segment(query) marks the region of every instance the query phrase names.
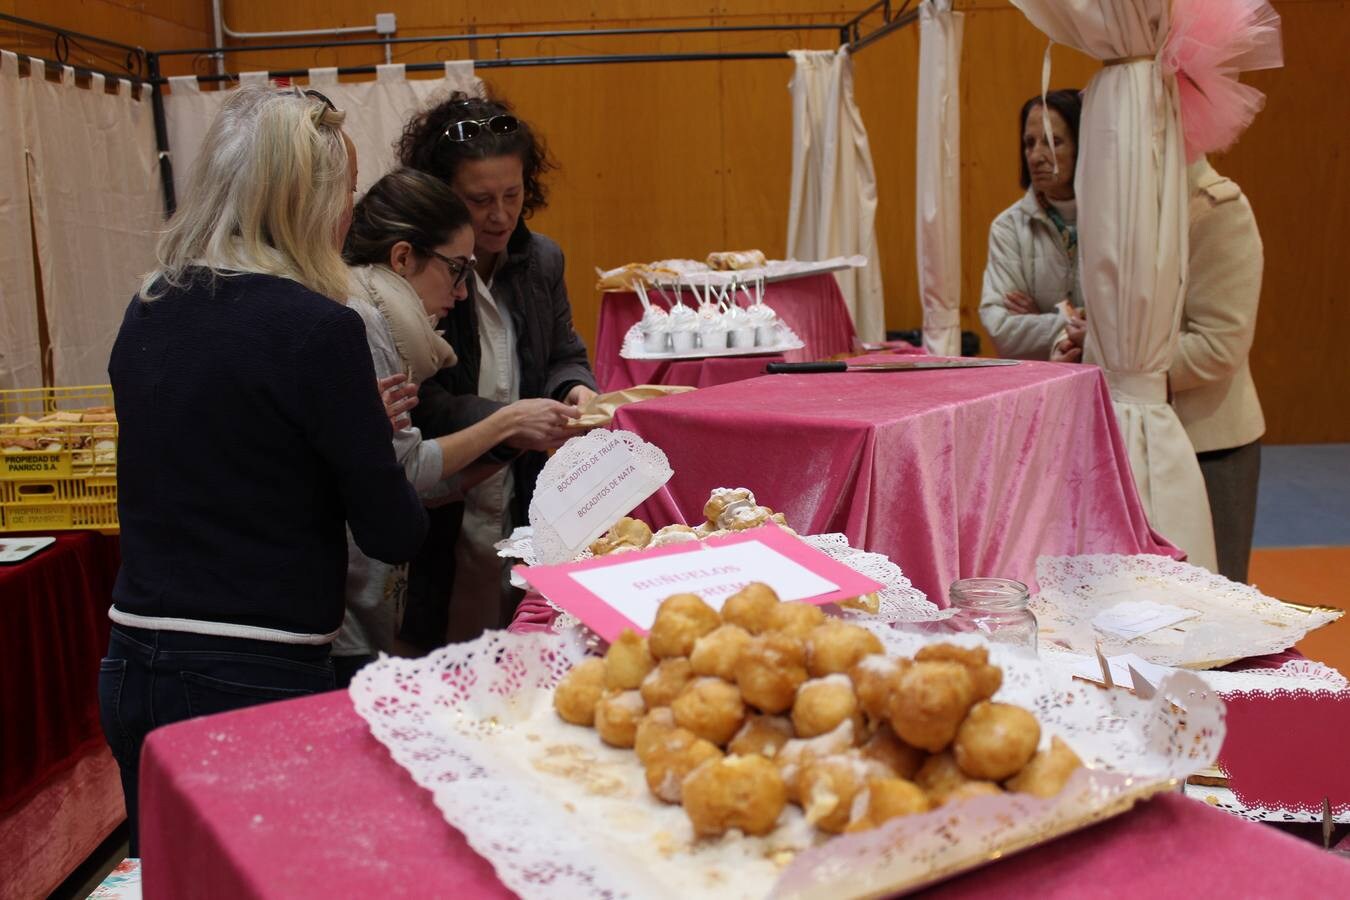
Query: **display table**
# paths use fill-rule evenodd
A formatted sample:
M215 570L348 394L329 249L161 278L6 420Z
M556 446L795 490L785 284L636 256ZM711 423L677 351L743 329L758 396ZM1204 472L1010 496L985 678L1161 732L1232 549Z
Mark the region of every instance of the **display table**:
M63 880L124 817L116 767L108 753L99 722L97 688L99 662L106 652L110 625L107 615L120 558L117 538L90 532L70 532L57 535L56 543L19 564L0 567L0 685L0 838L0 896L44 895Z
M803 340L804 349L783 354L781 358L790 361L813 360L848 352L853 348L855 331L844 300L832 273L820 273L766 284L763 301ZM688 361L672 375L670 370L674 361L640 361L624 359L620 355L624 336L641 318L643 309L636 295L630 292L607 292L602 296L594 355L594 370L601 392L615 391L641 384L686 384L702 386L730 381L725 372L704 377L690 373L690 364L701 366L704 360ZM706 363L713 369L724 369L723 359L709 358ZM695 301L686 290L681 298L692 305ZM760 358L759 372L763 372L763 363L780 357Z
M924 594L943 605L949 583L967 576L999 576L1034 583L1035 560L1042 555L1177 553L1167 542L1151 531L1136 490L1103 376L1097 367L1026 362L1015 366L958 370L766 376L619 408L611 427L633 431L664 450L675 473L669 483L635 512L654 528L675 522L701 523L703 506L713 487L751 487L761 503L786 514L790 526L802 533L844 532L855 547L888 555Z
M145 745L141 774L143 889L146 899L211 895L290 898L343 896L510 897L488 862L470 849L463 835L445 822L428 792L418 787L371 735L344 692L334 692L180 723L151 733ZM1116 819L939 886L926 897L1063 897L1266 896L1334 896L1345 892L1350 865L1308 844L1170 793Z

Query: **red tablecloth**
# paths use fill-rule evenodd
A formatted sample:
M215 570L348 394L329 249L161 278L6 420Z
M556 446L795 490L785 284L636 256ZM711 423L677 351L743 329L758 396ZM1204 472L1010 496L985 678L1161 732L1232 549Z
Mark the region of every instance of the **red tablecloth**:
M763 300L803 341L804 349L783 355L789 361L813 360L850 351L853 347L855 331L836 280L830 272L767 284ZM642 306L634 293L607 292L603 295L594 351L594 370L602 393L642 384L691 384L701 386L733 380L719 376L721 380L690 381L687 371L680 375L683 380L672 380L668 362L646 362L624 359L619 355L625 335L641 318ZM720 368L720 362L709 359L708 364Z
M110 625L107 615L120 558L117 539L90 532L71 532L58 535L55 544L19 564L0 566L0 723L0 814L32 797L50 779L59 774L104 740L99 722L97 692L98 664L106 651Z
M699 522L710 490L720 486L752 488L761 503L786 514L790 526L803 533L843 532L854 546L888 555L928 597L945 606L947 586L961 577L1000 576L1034 583L1035 560L1040 555L1177 552L1150 529L1136 491L1104 379L1096 367L1026 362L1010 367L902 372L768 376L620 407L613 427L631 430L664 450L675 473L670 482L635 513L655 527L680 521Z
M145 746L141 775L143 885L144 897L235 896L294 898L343 896L510 897L487 861L470 850L462 834L448 826L431 800L388 755L354 711L345 693L336 692L177 724L152 733ZM937 887L929 897L1200 897L1341 896L1350 884L1350 865L1308 844L1171 793L1121 817Z

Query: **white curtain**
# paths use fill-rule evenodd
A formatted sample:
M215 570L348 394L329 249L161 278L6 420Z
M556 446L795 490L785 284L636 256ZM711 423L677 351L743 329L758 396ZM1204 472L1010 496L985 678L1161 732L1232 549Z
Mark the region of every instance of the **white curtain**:
M5 135L0 141L0 389L42 387L36 286L32 254L31 226L23 120L21 112L19 61L14 53L0 50L0 134Z
M404 65L377 65L377 78L371 82L340 83L336 68L310 68L308 86L323 93L348 114L344 128L358 151L358 190L363 192L396 164L393 147L408 119L416 112L459 90L478 97L484 94L483 82L474 75L472 61L446 62L444 78L407 80ZM186 187L188 173L198 153L203 135L230 92L226 91L202 91L193 75L170 78L170 93L166 100L166 116L177 191L181 195ZM266 83L266 72L241 73L240 84Z
M1186 166L1175 77L1164 75L1155 58L1168 35L1169 0L1012 0L1051 39L1107 62L1086 88L1080 128L1076 181L1083 283L1088 325L1084 359L1104 368L1139 491L1153 527L1188 554L1191 561L1212 570L1216 564L1212 524L1203 481L1193 448L1167 399L1166 374L1175 348L1183 300L1188 247Z
M959 80L964 14L952 12L951 0L924 0L919 8L920 37L919 82L916 133L916 249L920 296L923 313L923 344L930 355L960 356L961 220L960 191L960 101Z
M790 51L797 69L790 84L793 100L793 157L787 250L789 259L816 260L860 254L868 258L868 266L835 273L859 337L870 342L883 339L885 328L884 303L875 229L877 198L876 180L867 135L853 96L852 61L846 47L835 51Z
M125 310L143 275L153 266L155 234L164 219L151 105L147 91L138 101L125 81L118 82L115 94L106 94L104 77L94 75L88 89L76 87L74 69L65 66L57 83L43 78L42 61L32 60L33 76L20 81L25 134L29 150L29 184L47 322L51 344L55 384L62 386L106 383L110 351Z

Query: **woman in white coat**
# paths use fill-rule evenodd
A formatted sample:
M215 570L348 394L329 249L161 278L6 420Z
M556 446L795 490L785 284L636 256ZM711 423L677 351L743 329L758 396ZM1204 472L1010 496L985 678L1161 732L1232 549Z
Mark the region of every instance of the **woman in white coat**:
M1081 101L1077 90L1057 90L1046 94L1047 115L1042 117L1042 98L1038 95L1025 102L1020 113L1021 184L1027 193L992 222L980 308L981 319L999 357L1047 360L1057 334L1063 329L1081 330L1082 322L1070 319L1058 308L1063 300L1080 309L1083 302L1077 263L1077 223L1074 182ZM1043 125L1048 117L1050 135Z

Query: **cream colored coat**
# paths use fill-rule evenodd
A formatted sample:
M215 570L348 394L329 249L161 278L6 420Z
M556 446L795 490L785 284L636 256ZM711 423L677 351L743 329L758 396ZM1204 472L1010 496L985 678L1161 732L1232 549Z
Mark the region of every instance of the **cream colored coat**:
M990 227L989 246L979 311L981 320L993 343L997 355L1004 358L1047 359L1052 349L1054 337L1066 324L1065 316L1056 309L1057 304L1072 294L1074 306L1081 307L1083 295L1075 261L1071 260L1055 227L1038 202L1033 191L1029 190L1021 199L996 217ZM1005 294L1019 290L1034 299L1040 312L1033 314L1013 314L1005 306Z
M1264 433L1265 423L1247 358L1253 341L1262 280L1263 247L1251 207L1238 185L1220 175L1203 159L1189 167L1190 199L1190 262L1179 341L1168 374L1173 406L1197 452L1239 447L1256 440Z

